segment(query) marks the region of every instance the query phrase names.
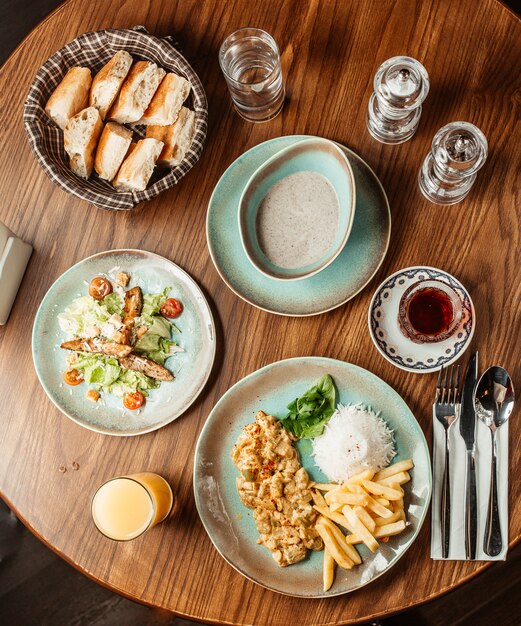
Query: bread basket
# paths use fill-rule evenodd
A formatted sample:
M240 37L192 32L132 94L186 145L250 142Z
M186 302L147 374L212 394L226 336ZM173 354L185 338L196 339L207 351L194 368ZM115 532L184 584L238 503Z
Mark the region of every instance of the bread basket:
M24 124L29 141L39 163L52 181L66 191L101 208L112 210L129 210L177 184L186 173L195 165L202 151L207 129L207 100L201 81L184 57L174 48L172 37L158 38L149 34L141 25L130 29L111 29L86 33L75 39L51 56L38 71L31 86L24 107ZM63 141L63 133L46 114L44 109L46 102L69 68L76 65L90 68L93 75L119 50L126 50L137 60L152 61L167 70L182 75L192 83L192 90L186 105L196 112L196 127L193 141L182 162L170 170L156 170L146 190L138 192L119 192L108 182L93 174L89 180L83 180L70 171ZM130 125L136 136L145 137L145 126Z

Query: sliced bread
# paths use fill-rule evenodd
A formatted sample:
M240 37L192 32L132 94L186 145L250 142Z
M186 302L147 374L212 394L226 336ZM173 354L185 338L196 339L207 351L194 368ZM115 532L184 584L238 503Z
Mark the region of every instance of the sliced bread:
M131 68L115 102L108 114L108 118L123 124L128 123L137 122L143 115L166 73L163 69L151 62L143 61L138 61Z
M157 125L166 126L174 123L176 120L182 105L190 93L191 85L189 81L184 78L173 73L168 73L164 78L144 114L137 123L148 125Z
M163 147L164 143L152 138L147 138L137 142L135 147L123 162L113 182L115 188L122 191L141 191L145 190L152 174L158 157Z
M98 109L102 118L105 119L107 113L114 102L119 91L129 71L132 64L132 57L127 51L118 51L111 59L96 75L93 80L90 92L89 106L92 106Z
M96 147L103 128L103 124L98 110L93 107L88 107L78 113L69 120L66 125L64 131L64 147L70 159L70 167L73 172L84 179L88 179L92 172Z
M90 69L82 67L71 67L66 74L49 99L46 105L45 110L51 119L63 130L70 118L88 106L89 92L92 80Z
M96 153L94 167L99 176L105 180L112 181L126 156L132 140L132 131L129 129L115 122L108 122L102 132L98 145Z
M195 121L196 117L194 112L183 106L179 113L177 120L174 124L167 126L147 126L146 136L162 141L164 143L164 147L159 157L158 164L173 167L179 164L183 159L192 142L195 132Z

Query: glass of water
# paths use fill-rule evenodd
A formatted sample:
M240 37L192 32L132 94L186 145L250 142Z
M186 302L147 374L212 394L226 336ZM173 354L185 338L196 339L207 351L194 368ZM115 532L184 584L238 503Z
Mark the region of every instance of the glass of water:
M219 56L219 62L227 83L233 103L238 113L246 120L254 122L263 122L273 119L283 108L285 93L278 47L273 37L263 30L255 28L242 28L229 35L220 47Z

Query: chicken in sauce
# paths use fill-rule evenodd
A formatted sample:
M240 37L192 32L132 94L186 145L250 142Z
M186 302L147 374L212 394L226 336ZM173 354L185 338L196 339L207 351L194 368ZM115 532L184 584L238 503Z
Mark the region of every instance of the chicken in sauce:
M265 545L273 554L274 559L282 568L305 559L308 549L320 551L323 547L322 540L315 529L315 522L318 515L312 504L311 483L305 469L301 467L297 451L285 429L274 417L259 410L253 423L245 426L232 451L232 460L242 475L237 478L237 487L240 498L244 505L254 510L254 517L260 536L258 543Z

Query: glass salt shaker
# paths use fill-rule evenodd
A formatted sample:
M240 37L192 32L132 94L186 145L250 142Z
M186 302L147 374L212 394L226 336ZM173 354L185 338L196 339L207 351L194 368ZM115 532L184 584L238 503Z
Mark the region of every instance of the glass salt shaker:
M382 64L376 73L374 80L374 91L368 103L367 127L370 134L379 141L386 144L397 144L405 142L413 136L418 126L423 103L429 91L429 77L423 65L413 58L405 56L397 56L389 59Z
M419 174L419 187L424 196L433 203L444 205L454 204L464 199L469 192L475 180L477 171L483 166L487 157L488 146L486 138L479 128L468 122L453 122L441 128L436 134L432 143L431 150L425 159Z

